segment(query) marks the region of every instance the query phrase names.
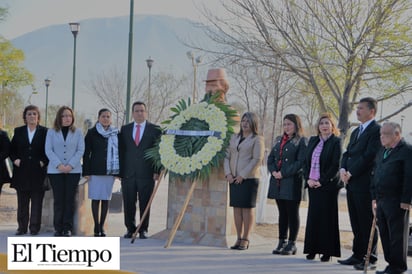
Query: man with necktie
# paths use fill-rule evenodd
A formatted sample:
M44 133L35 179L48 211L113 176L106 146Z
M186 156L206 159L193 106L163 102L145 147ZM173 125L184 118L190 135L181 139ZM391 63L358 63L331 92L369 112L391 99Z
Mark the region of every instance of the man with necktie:
M140 217L142 217L144 211L147 205L154 188L155 180L157 180L159 175L159 170L154 170L152 162L144 158L146 150L153 147L161 134L160 127L147 121L147 110L146 105L142 102L138 101L133 103L132 108L132 114L134 122L122 126L119 136L119 152L120 172L124 209L124 220L127 230L124 238L131 238L136 229L136 206L137 198L139 202ZM150 209L140 228L139 235L139 239L146 239L148 230L149 223Z
M351 135L349 143L346 150L342 156L340 174L341 180L345 183L347 194L347 202L351 226L354 237L352 247L353 255L347 259L337 261L344 265L352 265L358 270L364 270L364 258L367 253L369 235L373 220L370 186L372 177L375 156L380 148L380 127L375 120L375 116L377 112L377 101L369 96L360 100L356 110L357 118L361 124ZM377 240L376 232L373 241L372 250L368 268L371 269L376 269L377 253L376 254Z
M381 129L381 141L382 147L377 156L373 180L371 185L372 203L372 208L376 210L377 222L381 239L385 259L389 265L382 271L377 271L378 274L395 274L406 273L407 269L407 258L409 223L409 211L412 198L412 146L406 143L402 138L400 125L393 122L385 122Z

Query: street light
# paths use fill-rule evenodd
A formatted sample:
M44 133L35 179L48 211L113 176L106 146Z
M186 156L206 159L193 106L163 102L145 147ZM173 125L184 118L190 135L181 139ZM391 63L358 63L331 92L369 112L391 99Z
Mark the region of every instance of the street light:
M76 59L76 41L77 35L80 29L80 23L74 22L70 23L69 24L70 28L74 38L74 42L73 61L73 68L72 87L72 108L74 111L75 101L75 77Z
M197 67L201 62L202 61L201 56L195 57L192 51L189 51L186 53L188 58L191 60L193 68L193 101L194 104L196 100L197 91L196 90Z
M129 123L130 111L130 106L131 88L131 84L132 64L133 40L133 28L134 8L134 0L130 0L130 6L129 25L129 29L128 58L127 79L126 100L126 109L125 113L126 119L126 123Z
M149 57L146 61L149 72L148 85L148 106L150 109L151 103L151 70L154 60Z
M51 81L51 80L47 78L43 81L45 82L46 92L46 97L45 114L45 125L47 128L48 112L48 89L50 85Z

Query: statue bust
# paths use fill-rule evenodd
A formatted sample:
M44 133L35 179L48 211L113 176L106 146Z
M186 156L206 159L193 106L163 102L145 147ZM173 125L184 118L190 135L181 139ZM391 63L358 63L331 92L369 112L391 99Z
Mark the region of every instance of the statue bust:
M226 103L226 94L229 90L229 86L228 82L226 78L226 73L224 69L220 68L216 68L214 69L209 69L207 74L205 91L206 91L206 95L213 95L217 93L219 93L219 98L217 99L218 101Z

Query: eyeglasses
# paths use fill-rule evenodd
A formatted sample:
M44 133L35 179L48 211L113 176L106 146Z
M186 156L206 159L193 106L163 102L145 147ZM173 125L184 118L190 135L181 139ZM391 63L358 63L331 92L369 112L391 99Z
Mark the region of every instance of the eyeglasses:
M61 115L61 118L68 118L68 117L72 118L73 116L69 114L65 115Z

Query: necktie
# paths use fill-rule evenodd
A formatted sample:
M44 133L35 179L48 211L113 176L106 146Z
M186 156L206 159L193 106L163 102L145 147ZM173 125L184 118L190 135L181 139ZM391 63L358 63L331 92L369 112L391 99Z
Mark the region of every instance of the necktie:
M140 141L140 125L136 125L136 129L135 140L134 138L136 146L138 146Z
M361 124L359 127L358 136L357 134L357 138L358 140L361 135L363 131L363 127Z
M383 156L383 159L386 159L389 155L392 149L385 149Z

